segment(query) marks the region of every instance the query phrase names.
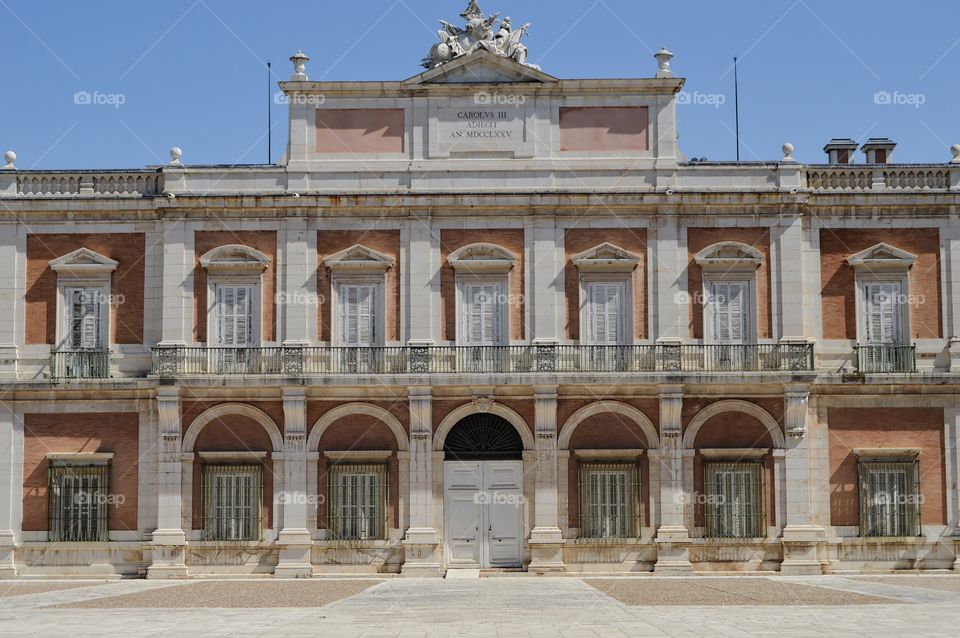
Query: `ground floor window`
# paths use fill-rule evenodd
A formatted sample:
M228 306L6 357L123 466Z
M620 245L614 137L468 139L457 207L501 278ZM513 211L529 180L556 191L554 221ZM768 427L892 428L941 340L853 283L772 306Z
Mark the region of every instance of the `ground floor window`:
M592 463L580 465L579 472L580 513L579 517L580 537L585 538L636 538L639 534L640 526L638 501L639 479L636 465L623 463Z
M340 540L378 540L387 538L388 520L388 475L386 463L364 464L336 463L331 468L328 480L328 526L333 538Z
M907 537L920 535L920 505L918 464L916 460L860 461L859 466L860 510L860 535L866 537Z
M204 540L219 541L252 541L260 539L262 514L262 468L258 465L205 465L203 469L202 490L202 536Z
M764 465L762 461L750 461L748 462L707 462L704 467L704 502L705 534L707 538L756 538L764 536L765 518L763 504L764 482Z
M62 542L95 542L108 540L109 506L109 464L52 464L49 469L48 478L49 510L49 540Z

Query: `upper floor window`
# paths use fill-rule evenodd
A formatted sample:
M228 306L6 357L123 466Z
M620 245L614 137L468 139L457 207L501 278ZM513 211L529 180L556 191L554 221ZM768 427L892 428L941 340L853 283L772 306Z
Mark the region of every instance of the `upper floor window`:
M262 274L269 264L269 257L250 247L239 245L225 245L213 249L200 258L201 266L207 270L208 327L209 343L215 347L242 348L258 346L261 340Z
M703 276L703 303L705 338L708 343L721 344L746 344L755 342L757 338L757 271L764 259L761 251L744 243L731 241L714 244L699 252L695 257L695 262L700 266Z
M331 291L334 297L332 305L334 317L332 334L337 346L352 348L365 348L383 346L385 342L386 272L395 265L393 258L358 243L325 259L325 266L331 270Z
M572 257L572 261L579 271L580 283L582 342L589 345L625 345L633 342L633 274L640 261L639 256L609 243L604 243Z
M515 265L515 256L497 245L477 243L460 248L449 256L449 262L456 271L457 297L459 309L457 331L457 344L472 346L496 346L509 344L509 273Z
M50 266L57 274L58 302L57 347L62 350L106 350L109 346L111 276L118 266L118 262L85 248L81 248L50 262Z
M858 330L858 341L864 345L901 345L909 342L909 271L918 257L883 242L849 257L848 262L856 271Z

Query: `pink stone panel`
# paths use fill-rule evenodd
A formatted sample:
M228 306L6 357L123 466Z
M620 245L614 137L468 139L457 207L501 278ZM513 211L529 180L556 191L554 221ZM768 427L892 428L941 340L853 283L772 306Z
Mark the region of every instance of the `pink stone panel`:
M648 132L649 116L647 107L596 107L560 108L561 150L575 152L611 151L648 151Z
M316 153L402 153L404 149L404 136L405 122L403 109L317 109L316 131Z

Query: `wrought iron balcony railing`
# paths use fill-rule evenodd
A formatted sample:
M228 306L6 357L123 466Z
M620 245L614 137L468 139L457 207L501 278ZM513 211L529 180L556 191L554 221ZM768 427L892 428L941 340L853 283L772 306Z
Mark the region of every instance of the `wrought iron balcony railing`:
M536 345L514 346L428 346L352 348L336 347L292 347L214 348L190 347L154 348L151 374L163 377L209 375L332 375L549 373L809 372L814 370L813 344L751 344L747 345L647 345L601 346Z
M73 379L105 379L111 377L111 360L109 351L87 350L78 350L74 351L51 351L50 376L52 380Z
M856 368L859 373L868 374L914 373L917 371L916 364L916 347L911 345L860 345L855 347L855 360Z

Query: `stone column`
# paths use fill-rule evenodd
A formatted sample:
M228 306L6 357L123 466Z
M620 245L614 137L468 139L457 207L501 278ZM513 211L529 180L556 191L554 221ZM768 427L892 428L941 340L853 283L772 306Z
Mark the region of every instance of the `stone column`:
M441 576L444 572L438 535L433 525L434 518L433 505L433 447L431 391L429 387L410 387L409 391L410 423L409 478L410 526L407 530L403 542L405 550L405 561L402 568L402 575L416 577Z
M556 387L538 386L534 388L535 422L536 435L534 525L530 538L531 560L529 571L538 573L564 571L563 554L563 535L559 525L558 496L557 417L557 398Z
M786 525L783 530L782 540L784 551L784 559L781 565L781 573L788 575L809 575L822 574L822 566L818 558L818 544L824 540L824 530L812 523L810 460L807 438L807 420L809 389L806 385L787 385L785 419L786 441L784 484L786 491Z
M953 534L955 554L954 571L960 571L960 399L955 399L954 404L945 408L945 449L947 524L949 533Z
M306 427L306 403L304 388L284 388L283 393L285 445L283 453L283 485L281 493L282 517L282 527L278 536L279 560L274 572L276 577L291 578L303 578L312 576L311 554L312 538L307 526L307 506L309 498L307 484Z
M20 537L22 518L23 468L23 418L16 414L10 403L0 403L0 579L17 578L18 572L15 562L15 553Z
M661 523L656 536L658 555L655 572L667 575L689 575L693 570L689 558L689 531L684 521L685 505L690 500L684 490L684 465L682 435L682 386L661 386L660 391L660 429L661 451L659 455L660 491L660 511Z
M188 576L185 561L186 536L182 526L181 424L181 404L178 387L162 387L157 390L158 435L157 494L158 499L157 514L158 525L152 536L152 561L147 573L147 578L179 578Z

